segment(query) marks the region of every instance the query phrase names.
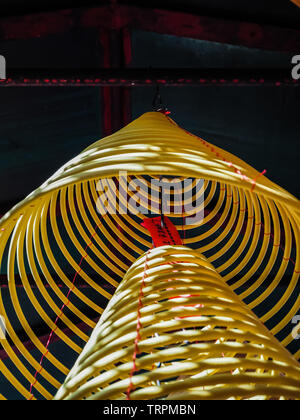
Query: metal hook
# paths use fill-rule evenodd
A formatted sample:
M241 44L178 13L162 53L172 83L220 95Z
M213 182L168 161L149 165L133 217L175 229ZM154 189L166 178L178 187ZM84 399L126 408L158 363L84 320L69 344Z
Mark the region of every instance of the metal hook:
M160 91L160 88L158 84L156 87L156 92L154 97L152 106L154 111L158 111L158 112L162 110L163 108L162 99Z

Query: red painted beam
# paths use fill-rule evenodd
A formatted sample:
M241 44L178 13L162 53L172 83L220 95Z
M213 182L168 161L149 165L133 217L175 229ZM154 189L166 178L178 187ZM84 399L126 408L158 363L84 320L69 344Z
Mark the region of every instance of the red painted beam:
M127 28L123 28L122 32L123 50L123 55L124 61L123 65L126 69L131 64L133 55L132 50L132 36L131 31ZM123 114L122 118L123 126L128 125L132 120L132 105L131 88L125 87L123 89L123 97L122 110Z
M108 136L112 134L112 112L111 108L112 106L112 102L111 91L109 87L105 86L101 88L101 96L102 100L101 104L102 110L102 133L104 137ZM110 54L110 44L109 31L101 29L99 32L99 39L102 49L102 60L101 67L107 69L111 68L110 61L111 63Z
M112 88L117 87L126 87L147 86L152 87L157 85L168 86L276 86L293 86L298 87L300 84L300 80L294 80L289 69L206 69L143 69L123 68L119 69L111 68L106 69L92 70L84 70L59 71L55 70L15 71L12 70L8 72L8 78L4 80L0 80L0 87L33 86L47 87L68 86L72 87L89 86L95 86ZM110 103L111 100L108 92L105 98L105 110L106 129L110 135L112 128L111 122L112 114ZM126 108L126 113L130 108L129 98L122 100L122 109ZM130 119L128 114L126 120Z
M35 14L10 18L0 19L0 39L4 40L15 39L25 39L67 32L78 27L87 28L96 27L110 30L115 29L128 28L149 31L158 33L235 45L240 45L255 48L280 51L300 52L300 31L298 30L238 21L199 16L187 13L154 9L149 9L118 5L81 9L70 9L61 11Z

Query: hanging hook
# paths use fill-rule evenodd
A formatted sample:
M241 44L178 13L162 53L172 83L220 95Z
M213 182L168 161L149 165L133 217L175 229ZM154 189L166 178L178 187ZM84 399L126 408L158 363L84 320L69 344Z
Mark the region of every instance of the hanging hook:
M156 92L154 97L152 106L153 110L154 111L163 113L166 115L170 114L170 111L168 111L167 107L163 105L163 103L160 91L160 87L158 84L156 87Z
M160 92L160 88L158 84L156 87L155 97L154 95L154 97L152 107L153 107L153 111L157 111L157 112L161 111L163 107L162 102L162 98Z

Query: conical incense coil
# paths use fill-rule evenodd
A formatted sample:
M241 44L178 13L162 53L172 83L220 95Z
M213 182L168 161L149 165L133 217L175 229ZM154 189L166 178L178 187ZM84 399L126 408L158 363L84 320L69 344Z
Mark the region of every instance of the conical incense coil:
M50 332L55 331L52 338L59 339L70 355L68 359L76 360L96 323L130 265L153 244L149 233L141 224L145 214L120 213L99 215L96 204L102 205L101 187L109 186L107 194L111 195L110 179L119 187L119 171L126 172L128 181L138 179L143 185L141 205L150 211L147 190L151 180L174 176L177 180L193 179L193 187L205 180L199 192L193 193L193 201L197 194L204 195L204 219L200 225L185 224L186 211L171 217L186 245L204 254L228 284L248 305L291 352L300 357L299 342L292 336L293 322L300 305L298 282L300 269L299 246L299 231L300 221L299 202L296 198L235 156L182 129L169 118L158 112L149 112L116 133L95 143L65 165L46 182L0 220L0 267L2 278L7 278L0 290L0 315L5 319L7 340L1 340L0 381L0 394L5 397L8 387L13 386L22 398L31 399L30 384L34 384L34 398L51 399L60 385L61 378L68 374L70 367L55 348L46 346ZM126 203L123 192L116 191L122 208ZM135 200L134 193L129 191L128 196ZM41 356L46 363L40 366ZM33 372L39 372L37 379ZM159 209L161 200L156 204Z
M292 0L292 2L296 4L296 5L300 7L300 0Z
M153 249L137 260L128 271L93 332L91 337L57 395L56 399L74 400L85 399L95 400L106 399L247 399L300 398L300 365L272 335L260 321L228 286L208 261L198 252L182 246L166 246Z

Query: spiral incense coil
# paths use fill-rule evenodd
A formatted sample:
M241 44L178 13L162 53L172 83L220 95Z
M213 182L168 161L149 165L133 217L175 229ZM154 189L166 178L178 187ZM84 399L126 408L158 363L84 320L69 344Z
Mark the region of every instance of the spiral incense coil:
M300 7L300 0L290 0L294 3L299 7Z
M300 365L227 285L209 262L198 252L182 246L165 246L151 250L136 261L128 271L103 314L90 339L55 398L67 400L75 400L132 399L242 399L300 398ZM134 362L132 355L137 352Z
M70 359L76 360L94 327L130 266L153 245L148 231L140 223L153 212L147 195L152 181L175 177L177 185L191 179L190 191L191 195L180 202L180 194L174 190L171 204L181 203L170 217L185 244L203 254L227 283L248 305L268 328L296 358L300 357L299 342L292 337L293 323L300 303L298 278L300 270L299 245L300 207L297 199L235 156L187 132L162 113L152 112L145 114L118 132L95 143L65 165L46 182L0 220L0 268L2 277L8 278L1 284L0 303L0 314L6 321L6 340L1 340L0 359L0 393L4 396L8 385L16 389L22 398L31 399L30 384L34 384L34 398L50 400L71 368L54 348L47 346L49 334L73 355ZM139 204L143 212L135 212L133 204L138 200L134 191L126 190L120 171L128 182L140 182ZM197 202L195 212L204 212L201 223L186 223L190 213L185 210L185 205ZM100 213L116 192L118 207L116 212ZM155 213L160 214L162 199L158 194L154 200ZM129 212L124 211L130 197ZM45 362L40 366L41 356Z

